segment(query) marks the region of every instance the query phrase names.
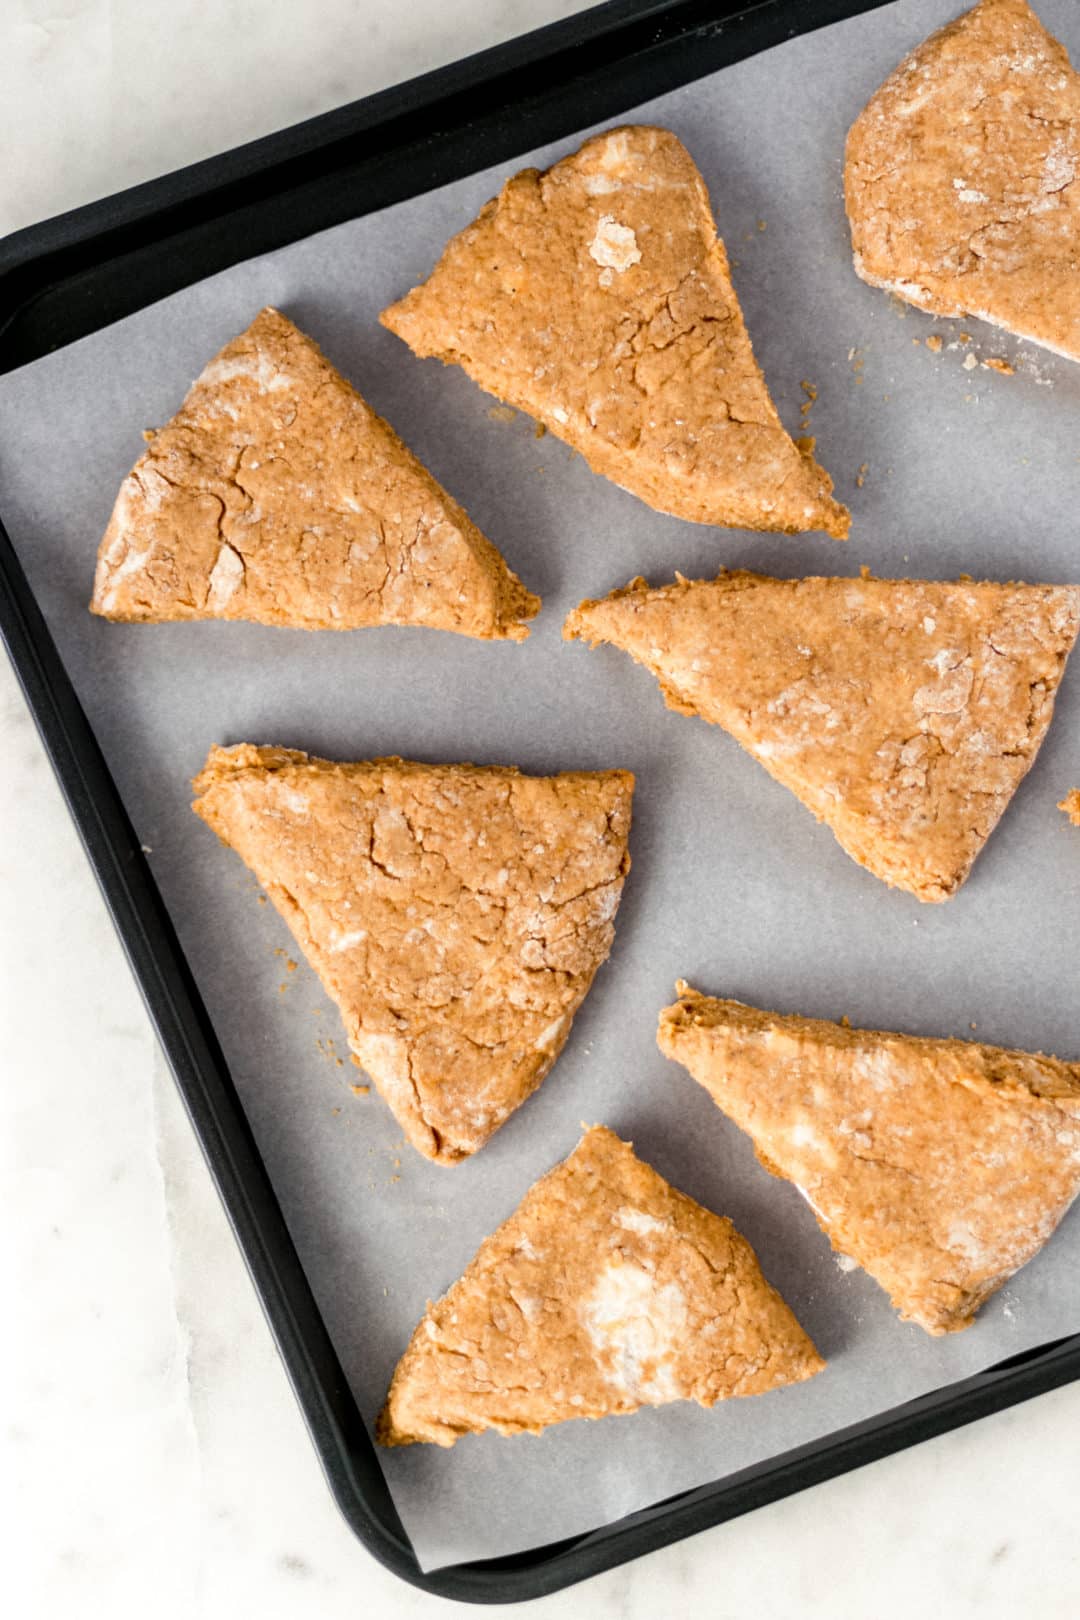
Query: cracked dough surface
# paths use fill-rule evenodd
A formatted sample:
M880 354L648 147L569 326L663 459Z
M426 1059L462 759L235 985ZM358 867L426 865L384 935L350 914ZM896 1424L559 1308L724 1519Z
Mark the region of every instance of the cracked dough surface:
M849 513L830 497L831 480L785 433L754 357L702 177L679 139L664 129L628 126L596 137L548 171L522 170L447 247L429 279L383 313L381 320L418 354L459 364L483 389L529 413L582 454L590 467L662 511L697 522L792 533L819 528L841 539L848 531Z
M376 1434L385 1446L427 1441L448 1447L468 1432L533 1433L566 1419L606 1417L676 1400L695 1400L707 1408L725 1398L758 1394L814 1376L825 1364L779 1295L763 1278L754 1251L731 1224L674 1189L607 1128L593 1127L570 1156L533 1186L514 1213L482 1246L462 1277L426 1312L394 1374Z
M862 278L938 315L979 317L1076 360L1080 358L1080 76L1071 69L1066 51L1043 27L1025 0L982 0L981 4L925 41L882 85L853 125L847 141L845 189L857 271Z
M982 1303L1045 1244L1080 1189L1080 1064L960 1040L915 1038L760 1011L734 1001L708 998L680 982L677 1003L661 1012L658 1036L661 1051L687 1068L725 1113L750 1135L764 1167L799 1186L834 1247L854 1259L884 1287L902 1316L935 1335L968 1327Z
M220 618L312 629L348 629L381 624L427 625L485 639L523 639L539 605L463 511L303 333L277 311L267 308L203 370L174 419L149 437L149 447L123 483L100 549L91 608L107 618L133 621Z
M641 578L603 600L583 602L567 619L563 636L618 646L656 675L670 708L721 725L828 826L847 853L876 876L927 901L944 901L960 886L1039 749L1052 716L1055 694L1080 624L1080 587L813 577L788 581L735 571L715 579L650 588Z
M240 745L212 750L196 784L195 811L244 859L286 920L305 955L341 1012L350 1045L419 1153L452 1165L477 1150L542 1081L567 1039L573 1017L611 947L628 857L633 776L621 771L526 777L512 768L420 765L395 758L341 765L284 749Z

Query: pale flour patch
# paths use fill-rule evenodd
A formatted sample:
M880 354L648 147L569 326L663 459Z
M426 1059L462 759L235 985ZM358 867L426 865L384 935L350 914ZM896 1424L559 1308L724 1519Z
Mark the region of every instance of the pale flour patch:
M616 1389L634 1399L654 1403L678 1399L681 1392L675 1376L675 1360L686 1330L688 1319L687 1303L682 1290L674 1283L659 1285L641 1266L625 1263L611 1263L602 1270L590 1295L581 1308L581 1324L601 1357L604 1376Z
M246 571L242 556L232 547L224 543L220 548L210 575L206 606L211 612L220 612L226 607L242 583Z
M620 223L611 215L604 214L600 219L588 251L593 260L603 267L623 273L643 258L633 229Z
M616 1211L614 1218L616 1224L625 1229L641 1235L657 1234L668 1230L669 1223L652 1216L641 1210L628 1206L624 1206Z

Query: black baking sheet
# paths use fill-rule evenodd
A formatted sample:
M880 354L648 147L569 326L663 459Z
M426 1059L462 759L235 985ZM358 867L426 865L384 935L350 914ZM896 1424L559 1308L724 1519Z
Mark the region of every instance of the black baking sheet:
M1009 354L1019 365L1012 380L964 369L957 349L935 360L920 342L931 328L852 277L837 186L844 129L868 92L944 8L903 3L676 93L634 115L668 123L686 139L709 182L753 336L786 422L797 421L802 377L815 379L818 452L857 514L851 546L698 530L648 512L519 419L508 423L463 377L415 362L373 319L379 308L429 267L442 242L499 185L505 166L234 269L14 377L0 391L2 510L170 908L348 1378L369 1420L424 1297L442 1289L533 1178L573 1144L581 1116L607 1119L685 1189L733 1215L830 1358L834 1408L807 1429L798 1391L708 1414L674 1408L599 1429L571 1426L534 1445L487 1440L389 1458L389 1479L423 1562L505 1553L523 1523L531 1545L580 1530L732 1469L744 1468L1076 1327L1076 1299L1051 1270L1068 1230L964 1339L937 1346L899 1325L867 1279L840 1274L808 1215L752 1165L746 1145L652 1046L652 1024L676 974L749 1000L917 1030L979 1035L1074 1054L1075 1021L1068 969L1078 890L1065 879L1053 772L1077 775L1075 683L1067 685L1050 743L968 888L954 905L931 912L878 886L720 734L668 715L641 672L558 641L564 609L643 570L656 578L740 563L784 573L828 570L1071 577L1076 505L1067 426L1079 400L1074 368L979 330L976 355ZM187 813L186 781L213 740L281 740L345 758L393 750L428 758L510 759L532 770L629 763L640 777L631 877L613 954L546 1088L473 1163L449 1174L414 1159L377 1101L352 1096L342 1037L312 978L285 970L289 941L237 865ZM84 613L93 548L143 424L165 419L206 357L268 300L304 325L467 505L546 604L527 647L488 648L406 630L312 638L239 626L107 627ZM783 118L795 82L804 88L798 121ZM468 1498L482 1508L471 1528L457 1505ZM589 1518L565 1486L580 1476ZM577 144L577 137L536 154L542 163Z

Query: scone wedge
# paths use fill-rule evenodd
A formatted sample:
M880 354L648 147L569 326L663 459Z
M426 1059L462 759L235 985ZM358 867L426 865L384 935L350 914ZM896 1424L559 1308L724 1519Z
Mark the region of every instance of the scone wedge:
M730 1397L756 1395L813 1377L825 1364L785 1303L763 1278L754 1252L731 1224L674 1189L605 1127L593 1127L571 1155L532 1187L511 1217L485 1241L460 1279L424 1315L395 1371L376 1437L388 1447L426 1441L447 1447L469 1432L534 1433L569 1419L606 1417L679 1400L695 1400L705 1408Z
M659 1015L660 1050L687 1068L723 1111L752 1137L759 1159L771 1173L797 1184L836 1249L852 1258L885 1288L902 1317L936 1335L967 1328L981 1305L1043 1246L1080 1190L1080 1064L953 1039L916 1038L761 1011L735 1001L708 998L680 982L677 1002Z
M389 624L435 627L483 639L523 639L539 604L458 505L304 334L280 313L267 307L205 367L173 420L148 437L148 448L124 481L99 551L91 610L109 619L133 621L227 619L307 629L346 629Z
M473 1154L542 1081L567 1040L572 1020L613 943L615 917L627 871L633 776L623 770L528 777L511 768L417 764L393 758L341 765L285 749L243 745L212 750L197 780L195 810L246 862L281 913L341 1014L351 1049L373 1080L417 1152L446 1165Z
M1052 717L1055 694L1080 624L1080 587L845 578L777 579L735 571L718 578L651 588L640 578L602 601L585 601L567 619L563 636L618 646L657 676L669 707L722 726L830 828L847 853L882 880L930 902L947 899L960 886L1037 753Z
M665 129L631 126L601 134L545 173L526 169L509 180L473 223L450 242L430 278L385 311L380 319L418 354L459 364L482 388L528 413L582 454L590 467L659 510L694 522L791 533L819 529L843 539L850 514L830 496L831 480L783 429L752 350L702 177L680 140Z
M853 125L847 141L845 188L857 273L865 280L935 314L983 319L1072 359L1080 359L1080 75L1071 68L1065 48L1048 33L1025 0L981 0L980 4L927 39L881 86Z

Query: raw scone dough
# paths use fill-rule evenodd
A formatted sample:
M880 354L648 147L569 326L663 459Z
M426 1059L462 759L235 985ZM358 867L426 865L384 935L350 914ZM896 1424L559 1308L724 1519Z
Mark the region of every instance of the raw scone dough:
M564 636L619 646L656 675L670 708L721 725L832 830L846 852L878 877L927 901L943 901L957 890L1035 757L1052 716L1055 693L1080 624L1080 588L1013 584L826 578L784 581L737 571L715 579L651 588L640 578L602 601L586 601L566 619Z
M108 618L137 621L219 618L311 629L346 629L384 624L425 625L485 639L523 639L539 604L461 509L303 333L277 311L267 308L203 370L171 423L148 437L150 446L124 481L99 553L91 610Z
M865 280L936 314L981 318L1073 359L1080 359L1080 76L1071 69L1065 49L1047 32L1024 0L982 0L981 4L929 38L884 83L852 126L847 143L845 187L857 272Z
M792 533L820 528L840 539L848 534L849 512L830 498L831 480L785 433L752 351L702 178L679 139L664 129L629 126L600 135L545 173L519 172L446 249L429 279L383 313L381 320L418 354L460 364L481 387L534 416L583 455L590 467L662 511L696 522Z
M394 1374L376 1436L386 1446L425 1441L448 1447L466 1433L493 1429L505 1435L536 1432L567 1419L604 1417L677 1400L694 1400L707 1408L728 1397L755 1395L814 1376L825 1364L783 1300L762 1276L753 1250L730 1223L674 1189L607 1128L593 1127L570 1157L535 1184L511 1217L485 1242L460 1279L426 1312Z
M422 765L394 759L339 765L282 748L213 748L196 785L195 811L245 860L285 919L342 1015L351 1049L372 1078L418 1152L447 1165L474 1153L543 1080L567 1039L573 1017L613 943L615 918L626 873L633 776L621 771L526 777L512 768Z
M1080 1189L1080 1064L958 1040L917 1038L762 1012L733 1001L707 998L680 982L677 1003L661 1012L658 1039L662 1052L685 1066L725 1113L752 1136L759 1158L769 1171L796 1184L836 1249L854 1259L885 1288L903 1317L935 1335L968 1327L982 1303L1043 1247Z

